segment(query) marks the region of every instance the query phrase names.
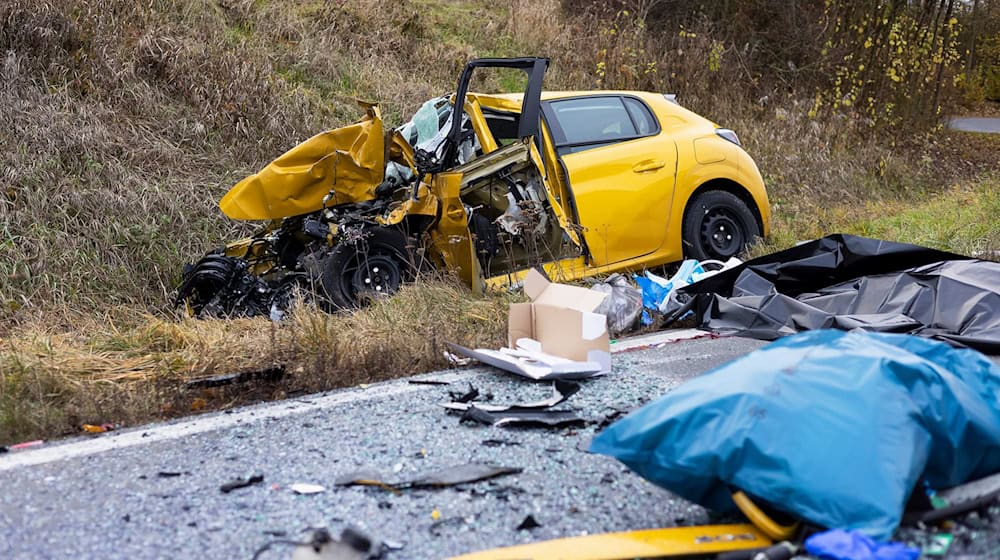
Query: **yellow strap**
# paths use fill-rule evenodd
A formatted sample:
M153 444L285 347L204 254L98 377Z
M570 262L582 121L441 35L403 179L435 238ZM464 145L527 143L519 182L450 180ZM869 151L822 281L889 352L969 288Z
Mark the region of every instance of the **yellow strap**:
M776 541L781 541L790 539L798 528L799 524L797 523L787 526L782 525L773 520L766 514L742 491L738 491L732 494L733 501L745 516L758 528L766 535Z
M471 553L456 557L450 560L570 560L618 560L636 558L656 558L707 554L767 547L773 542L751 524L735 524L692 527L680 527L591 535L558 539Z

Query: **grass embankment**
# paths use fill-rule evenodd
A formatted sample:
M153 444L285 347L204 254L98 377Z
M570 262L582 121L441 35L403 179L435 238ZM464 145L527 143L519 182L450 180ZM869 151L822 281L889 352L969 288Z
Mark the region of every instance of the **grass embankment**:
M738 132L764 174L775 211L769 250L840 230L970 252L997 250L997 177L982 174L996 168L1000 142L975 136L931 134L898 145L868 130L862 120L833 113L809 118L812 96L761 91L733 81L747 75L747 57L715 40L711 25L677 34L651 59L640 27L563 12L557 1L348 0L344 2L161 0L140 4L124 0L49 2L30 0L0 7L0 147L0 348L0 443L78 433L82 423L132 423L306 391L349 385L443 367L442 341L494 346L502 340L508 295L479 299L447 281L426 282L352 316L331 316L304 309L277 326L266 320L196 321L178 318L167 305L183 264L249 227L225 220L215 204L231 185L304 138L358 118L353 97L379 101L390 124L397 124L426 99L452 89L464 62L475 56L545 55L553 59L546 88L638 87L679 92L683 104ZM282 381L200 391L184 390L185 379L265 368L284 364L287 374ZM475 90L515 90L521 82L507 74L478 77Z

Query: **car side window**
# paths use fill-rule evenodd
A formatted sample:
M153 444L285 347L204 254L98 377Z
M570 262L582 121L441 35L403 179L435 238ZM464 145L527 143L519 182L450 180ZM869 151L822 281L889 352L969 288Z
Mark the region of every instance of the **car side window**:
M596 96L552 101L548 103L547 112L554 121L552 128L553 139L560 155L591 149L626 140L634 139L654 133L657 129L656 123L645 104L635 98L615 96Z
M653 116L647 106L642 102L635 98L625 97L623 99L629 114L632 118L639 135L647 135L653 133L657 127Z
M556 140L561 144L573 144L611 140L636 135L636 131L619 97L593 97L554 101L551 105L554 115L562 129L563 137Z

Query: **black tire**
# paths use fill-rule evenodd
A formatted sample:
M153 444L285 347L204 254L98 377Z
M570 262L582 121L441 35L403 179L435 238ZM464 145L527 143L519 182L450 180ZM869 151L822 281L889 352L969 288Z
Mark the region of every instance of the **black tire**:
M373 298L394 293L405 283L413 280L415 269L406 247L406 237L396 229L374 227L366 230L356 243L342 243L331 250L321 262L320 287L327 304L334 309L347 309L360 307Z
M689 203L684 215L682 233L682 238L685 257L701 260L714 259L724 261L741 253L761 235L760 227L753 213L743 200L731 193L719 190L711 190L698 193Z

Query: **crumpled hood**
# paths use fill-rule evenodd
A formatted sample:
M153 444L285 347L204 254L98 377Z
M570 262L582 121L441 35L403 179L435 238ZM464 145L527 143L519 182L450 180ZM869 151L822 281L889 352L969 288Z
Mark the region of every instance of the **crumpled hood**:
M314 212L324 207L324 197L333 193L325 205L330 207L346 203L355 203L375 199L375 188L384 180L385 158L383 125L378 106L365 104L367 114L363 119L351 125L318 134L289 150L259 172L240 181L220 200L219 207L229 218L241 220L272 220Z

